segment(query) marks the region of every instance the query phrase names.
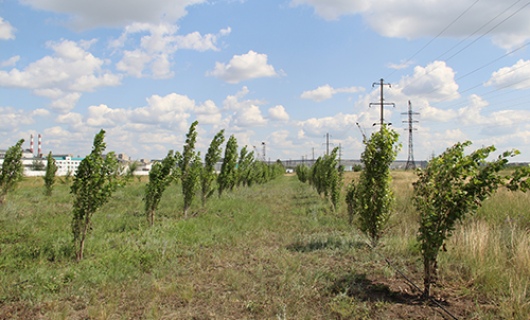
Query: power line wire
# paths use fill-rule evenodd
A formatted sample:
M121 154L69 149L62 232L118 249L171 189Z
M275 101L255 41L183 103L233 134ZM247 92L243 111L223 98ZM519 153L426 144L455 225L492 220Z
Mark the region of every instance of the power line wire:
M437 60L439 59L461 44L466 41L470 38L472 37L482 29L495 20L500 16L506 12L522 0L518 0L501 12L477 29L471 34L457 43L440 55L433 60Z
M511 14L502 20L487 31L469 43L461 49L446 59L445 60L446 62L450 60L456 56L461 53L472 45L495 29L502 24L514 16L521 11L530 4L530 2L528 2L516 10ZM522 0L518 0L511 5L500 14L493 18L474 32L473 34L477 33L481 29L493 21L506 12ZM409 83L401 89L403 90L427 75L440 68L437 66L431 70L427 71L422 75ZM527 46L528 44L528 43L504 55L497 59L498 60ZM482 67L471 72L473 73L479 70L496 61L496 60ZM454 45L453 47L435 59L436 60L454 48ZM472 36L467 36L466 40L470 38ZM462 41L457 44L458 46Z
M451 22L444 28L433 38L426 43L409 58L403 63L405 64L409 63L414 57L415 57L425 49L433 42L437 39L455 23L463 16L481 0L477 0L473 3L465 10ZM387 78L393 75L396 71L397 70L393 70L386 78Z

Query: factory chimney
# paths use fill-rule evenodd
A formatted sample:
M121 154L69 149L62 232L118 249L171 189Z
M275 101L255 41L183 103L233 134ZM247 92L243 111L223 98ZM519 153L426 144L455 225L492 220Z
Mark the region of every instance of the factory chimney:
M31 134L30 137L30 151L33 155L34 153L34 141L33 134Z
M42 157L42 147L41 134L38 134L38 153L37 155L39 158Z

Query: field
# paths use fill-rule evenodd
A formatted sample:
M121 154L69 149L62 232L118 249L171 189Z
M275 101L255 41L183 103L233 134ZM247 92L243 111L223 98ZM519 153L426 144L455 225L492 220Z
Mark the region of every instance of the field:
M414 173L393 172L396 199L395 213L379 248L374 251L369 248L367 239L348 223L345 204L334 214L328 201L319 197L309 185L300 183L295 175L285 176L263 185L237 189L219 199L215 196L202 208L197 200L192 209L192 217L182 218L182 199L178 186L172 186L164 193L154 226L149 228L143 209L144 181L135 180L117 191L110 202L95 214L91 231L86 244L84 261L76 263L71 234L72 201L67 182L58 183L51 199L45 196L42 178L25 179L0 208L0 319L452 319L451 315L459 319L528 319L530 306L530 195L502 190L486 202L476 215L468 217L458 228L440 256L438 285L433 290L434 296L444 309L419 299L420 294L402 275L422 288L422 264L415 240L418 225L411 199ZM347 173L345 184L356 174Z

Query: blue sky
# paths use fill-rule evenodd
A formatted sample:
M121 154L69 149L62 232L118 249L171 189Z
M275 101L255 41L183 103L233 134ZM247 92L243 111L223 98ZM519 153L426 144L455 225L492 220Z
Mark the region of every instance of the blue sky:
M410 100L415 113L414 156L416 160L426 159L459 141L472 140L474 148L494 144L499 152L517 148L522 152L514 161L530 161L530 66L528 42L530 38L530 5L524 1L468 0L412 0L405 3L388 0L270 0L155 0L151 1L91 0L0 0L0 148L7 148L23 137L28 148L30 135L42 134L43 152L66 153L83 156L90 152L93 137L101 128L106 130L107 150L127 154L136 159L160 159L171 149L180 151L190 124L199 120L199 149L204 153L215 133L222 129L236 136L240 147L247 145L262 155L262 141L266 144L266 158L283 160L318 157L325 152L325 135L329 133L332 146L341 146L343 158L358 159L363 150L361 128L368 135L378 129L379 107L368 107L379 100L379 86L371 86L381 78L392 86L384 88L386 102L395 102L395 108L385 108L385 118L399 134L403 147L397 159L407 160L408 136L405 113Z

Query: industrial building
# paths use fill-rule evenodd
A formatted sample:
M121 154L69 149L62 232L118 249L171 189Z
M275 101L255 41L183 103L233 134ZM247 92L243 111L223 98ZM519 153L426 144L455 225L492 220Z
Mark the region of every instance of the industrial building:
M24 176L44 176L47 163L47 157L43 155L42 148L42 138L41 134L38 134L38 146L36 154L34 148L33 133L30 137L30 147L27 149L24 148L21 161L24 167ZM54 155L52 154L58 168L56 175L59 176L75 175L76 172L80 164L84 157L75 157L70 154L60 154ZM151 162L143 160L139 162L138 170L133 174L138 175L147 175L151 167ZM130 157L122 153L115 155L120 163L126 165L131 161ZM2 165L4 160L7 149L0 150L0 166Z

